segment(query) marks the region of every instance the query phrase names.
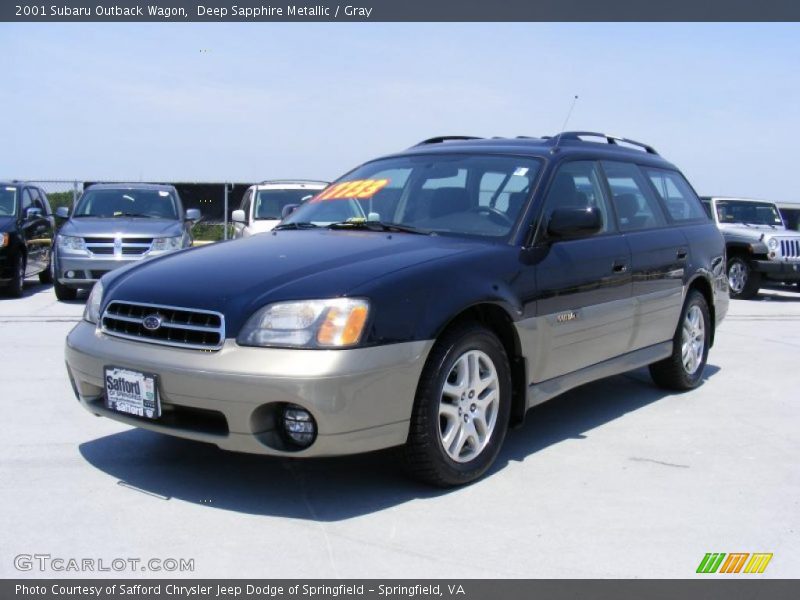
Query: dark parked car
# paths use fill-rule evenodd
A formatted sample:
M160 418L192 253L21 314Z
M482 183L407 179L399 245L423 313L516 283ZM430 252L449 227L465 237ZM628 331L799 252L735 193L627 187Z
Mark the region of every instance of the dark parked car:
M55 223L46 194L37 186L20 182L0 183L0 285L12 296L22 296L25 278L38 275L41 282L48 283L52 281L50 268L51 254Z
M83 321L67 336L66 361L76 395L89 412L164 433L209 442L230 450L298 457L350 454L400 446L414 475L437 485L458 485L479 478L496 459L509 425L519 424L528 409L578 385L647 365L657 385L686 391L700 384L710 345L728 306L723 237L680 172L648 146L609 136L576 132L543 139L431 139L403 152L365 163L303 204L270 233L159 258L104 277L91 293Z

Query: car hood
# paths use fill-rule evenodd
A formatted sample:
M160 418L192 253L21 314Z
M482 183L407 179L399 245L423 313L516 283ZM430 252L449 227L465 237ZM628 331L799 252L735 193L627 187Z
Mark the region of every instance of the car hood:
M299 299L327 298L344 296L360 285L395 271L485 248L486 243L454 238L397 233L391 234L361 231L304 231L288 230L189 249L147 261L106 276L104 304L113 299L216 311L225 314L228 335L234 335L254 310L272 302Z
M10 216L2 216L0 219L0 232L6 232L11 230L15 228L16 217Z
M84 217L69 219L61 228L60 233L64 235L85 237L90 236L112 236L123 235L127 237L166 237L179 235L183 232L182 222L174 220L143 218L99 218Z

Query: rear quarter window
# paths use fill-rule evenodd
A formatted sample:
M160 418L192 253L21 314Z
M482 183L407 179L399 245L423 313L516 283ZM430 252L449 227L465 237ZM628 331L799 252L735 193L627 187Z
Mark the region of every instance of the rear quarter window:
M683 176L679 172L670 170L644 167L644 170L648 177L671 220L678 222L708 220L709 214L703 207L699 199Z

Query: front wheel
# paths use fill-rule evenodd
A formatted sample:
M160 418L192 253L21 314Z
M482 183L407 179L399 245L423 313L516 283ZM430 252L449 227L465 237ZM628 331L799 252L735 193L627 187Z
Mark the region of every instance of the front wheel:
M740 257L736 256L729 259L727 265L727 271L730 294L732 299L751 299L757 296L760 285L760 273L753 271L747 261Z
M468 324L453 329L445 333L432 350L420 379L411 420L408 440L404 448L405 463L411 474L424 482L443 487L465 484L478 479L493 464L503 442L509 422L511 403L511 378L508 358L502 344L491 331L477 324Z
M706 364L709 347L711 328L710 313L704 296L696 290L691 290L685 303L677 330L673 339L673 350L671 356L649 366L652 379L661 387L681 391L692 389L699 385Z
M7 292L11 297L19 298L23 295L26 267L25 257L20 252L15 259L12 268L12 279L8 285Z

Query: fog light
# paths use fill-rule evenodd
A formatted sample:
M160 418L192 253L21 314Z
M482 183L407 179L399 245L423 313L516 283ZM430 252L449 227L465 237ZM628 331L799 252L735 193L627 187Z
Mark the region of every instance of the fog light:
M283 420L284 430L289 439L301 447L307 447L314 441L316 434L316 424L311 414L304 409L296 405L290 404L285 407L283 414Z
M75 276L75 272L71 270L69 272L68 270L66 274L68 278L74 278Z

